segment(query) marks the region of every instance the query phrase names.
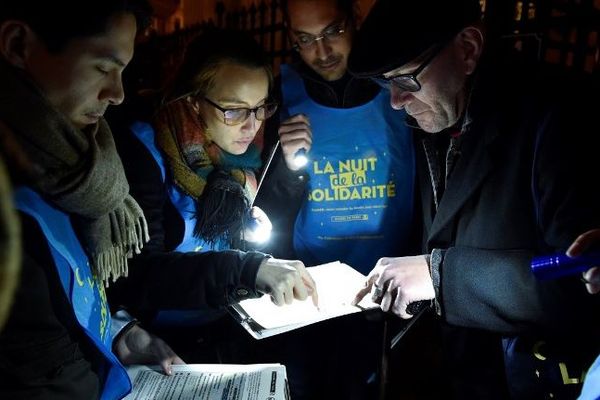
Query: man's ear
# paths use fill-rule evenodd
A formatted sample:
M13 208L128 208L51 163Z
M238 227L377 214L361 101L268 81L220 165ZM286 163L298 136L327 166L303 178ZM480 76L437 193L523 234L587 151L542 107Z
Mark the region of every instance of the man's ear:
M474 26L470 26L465 28L457 35L457 39L461 53L461 58L464 68L465 75L472 75L478 64L484 45L484 36L482 30L479 28Z
M10 20L3 22L0 26L0 54L11 64L16 67L24 69L26 65L26 62L32 46L36 38L35 34L27 24L21 21Z

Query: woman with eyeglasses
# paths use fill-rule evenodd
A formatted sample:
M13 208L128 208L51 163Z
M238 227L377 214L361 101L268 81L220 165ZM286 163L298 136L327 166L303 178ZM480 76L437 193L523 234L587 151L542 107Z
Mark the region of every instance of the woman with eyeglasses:
M207 339L210 335L219 342L240 341L229 337L241 329L224 316L224 306L268 292L275 304L282 305L311 295L316 303L315 284L301 262L275 259L256 251L237 251L249 242L248 226L269 224L267 216L256 208L251 208L257 189L257 175L260 168L264 121L275 112L277 105L269 100L273 79L268 60L260 46L243 32L212 30L190 41L182 63L164 94L163 99L150 121L135 121L117 141L134 197L139 201L149 222L151 240L142 254L134 258L129 278L110 293L109 301L126 306L146 315L149 323L167 337L175 336L182 345L181 354L186 361L207 362L227 361L242 362L239 358L228 359L221 354L213 354L214 340Z
M170 196L175 204L181 204L179 210L185 220L191 199L195 204L192 217L195 221L193 230L184 232L184 250L194 250L198 247L214 249L241 247L243 239L247 239L244 229L250 214L248 207L253 201L257 187L256 173L262 165L260 156L263 140L263 122L275 112L277 104L269 101L273 78L267 59L258 44L241 32L219 31L198 38L189 45L181 68L168 91L155 119L156 143L164 155L168 169L172 171L174 184ZM260 214L259 223L268 223L266 216L255 209L255 213Z

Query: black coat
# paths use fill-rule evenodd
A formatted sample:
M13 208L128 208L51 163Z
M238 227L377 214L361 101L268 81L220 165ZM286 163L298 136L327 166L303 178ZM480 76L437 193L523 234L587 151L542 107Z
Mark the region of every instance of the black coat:
M600 109L597 105L582 103L582 98L556 92L558 87L571 87L565 77L547 80L519 71L522 77L508 73L509 67L495 69L484 62L476 80L469 111L472 122L463 139L460 152L436 211L428 161L424 149L432 134L422 133L417 143L418 177L423 206L424 232L424 253L441 248L439 300L445 332L444 341L446 367L444 378L452 381L455 398L506 398L505 378L514 398L528 399L545 398L551 391L559 398L568 398L578 391L577 385L548 384L550 371L559 375L557 363L575 359L571 373L579 378L586 358L593 359L597 339L586 343L585 338L597 334L589 323L598 320L598 301L587 295L578 277L546 282L538 282L529 270L532 255L564 251L579 234L600 226L600 205L597 187L598 128L590 120ZM540 366L533 356L534 345L542 339L557 353ZM507 379L501 361L504 354Z

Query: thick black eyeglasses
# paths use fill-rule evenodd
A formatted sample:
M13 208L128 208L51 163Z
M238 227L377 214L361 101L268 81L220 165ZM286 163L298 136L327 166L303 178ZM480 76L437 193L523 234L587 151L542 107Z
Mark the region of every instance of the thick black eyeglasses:
M317 36L306 33L296 35L297 41L293 44L293 48L298 51L307 49L311 48L315 45L317 41L323 40L329 42L336 40L344 34L346 30L346 19L344 21L326 28Z
M278 105L277 103L266 103L260 106L253 108L224 108L219 105L208 98L204 97L205 101L220 111L223 115L223 122L227 125L237 125L246 121L250 116L253 113L258 121L264 121L273 115L277 109Z
M402 90L412 92L416 92L420 90L422 86L417 77L441 51L446 46L442 45L437 45L432 51L431 53L418 68L411 73L398 75L389 77L380 76L371 78L371 79L382 87L389 90L391 85L393 85Z

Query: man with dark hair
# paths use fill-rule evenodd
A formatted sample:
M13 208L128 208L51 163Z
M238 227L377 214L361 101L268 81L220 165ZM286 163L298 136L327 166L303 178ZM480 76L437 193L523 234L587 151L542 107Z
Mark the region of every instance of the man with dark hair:
M566 278L550 282L537 281L530 270L531 256L565 250L577 234L597 225L600 220L596 179L591 176L595 168L598 135L591 132L590 116L598 113L597 99L585 103L573 100L581 97L581 82L563 75L555 77L515 57L502 56L491 32L486 33L481 20L478 0L380 0L376 2L355 40L348 67L356 76L369 77L391 91L391 107L405 110L416 137L418 185L420 189L424 222L423 255L413 257L381 258L369 276L367 287L357 295L357 301L372 290L382 309L410 319L406 306L416 301L433 301L442 325L444 370L442 376L449 383L448 398L507 399L575 398L590 357L597 353L597 323L598 301L589 301L579 280Z
M281 149L276 153L257 203L271 219L274 227L273 238L268 249L278 256L299 259L309 266L339 260L366 274L379 257L389 254L401 255L406 254L413 213L413 189L414 159L411 138L406 127L401 122L404 112L388 109L389 94L368 80L352 77L347 73L347 62L356 28L355 2L350 0L289 0L282 3L289 38L295 50L295 63L281 66L281 123L276 117L267 127L267 142L280 141ZM295 155L300 150L307 152L311 161L305 169L295 164Z
M273 234L267 249L278 257L299 259L309 266L340 260L366 275L378 258L391 254L398 256L409 254L413 216L414 172L414 151L409 129L402 123L404 112L388 108L389 94L367 79L352 77L347 70L347 62L357 26L356 2L352 0L287 0L282 3L285 25L294 50L294 63L280 67L280 116L267 123L266 144L280 143L255 203L266 212L273 224ZM367 379L374 383L382 326L381 321L367 321L362 314L303 329L298 335L301 345L285 347L298 353L287 362L293 398L314 400L319 398L367 399ZM310 160L305 169L294 162L298 151L305 151ZM315 357L325 358L318 368L313 366ZM336 384L340 379L348 382L341 388ZM324 388L317 388L318 380L323 382ZM305 382L307 391L301 390Z
M127 274L127 259L148 241L145 219L137 203L128 194L129 188L108 127L102 116L109 106L121 103L124 96L121 81L121 73L132 57L136 32L144 26L149 8L144 1L109 0L80 2L70 1L23 1L0 4L0 142L15 188L14 197L22 228L23 257L21 279L10 316L0 338L0 397L8 399L119 399L132 388L122 363L160 363L167 374L171 364L182 362L164 342L141 328L124 312L111 319L104 290L110 282Z

